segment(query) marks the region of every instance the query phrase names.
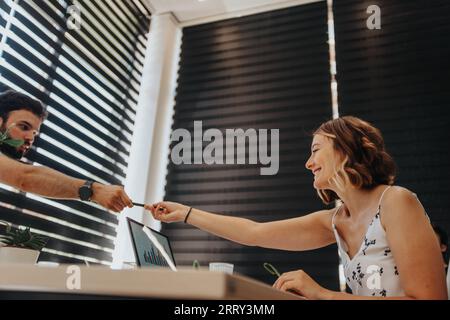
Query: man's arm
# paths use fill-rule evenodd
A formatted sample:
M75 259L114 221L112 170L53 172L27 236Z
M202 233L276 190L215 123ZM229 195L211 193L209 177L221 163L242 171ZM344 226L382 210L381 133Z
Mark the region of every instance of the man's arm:
M45 197L61 199L79 199L79 188L83 185L85 181L77 178L70 177L55 170L42 166L32 166L24 164L4 156L0 156L0 182L14 187L22 191L27 192L34 193ZM92 187L93 195L91 200L108 209L118 212L122 211L126 207L132 207L132 203L122 186L104 185L95 182Z

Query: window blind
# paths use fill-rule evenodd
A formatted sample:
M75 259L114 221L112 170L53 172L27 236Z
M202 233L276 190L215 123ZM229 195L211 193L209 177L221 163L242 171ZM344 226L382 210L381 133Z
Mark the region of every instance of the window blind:
M447 72L450 68L450 46L448 40L450 29L450 5L448 1L439 0L431 2L419 0L405 2L397 1L383 1L340 0L334 2L337 72L339 96L339 108L341 115L354 115L370 121L380 128L384 135L387 148L398 164L398 175L397 184L408 188L415 192L423 204L432 221L436 222L449 232L450 222L448 211L448 191L450 187L450 154L446 151L450 125L450 111L448 107L450 82ZM365 24L370 15L366 11L371 4L380 7L381 29L369 30Z
M225 135L225 129L279 129L279 172L275 175L260 176L260 165L243 164L239 165L169 164L165 199L183 203L202 209L223 214L249 218L260 222L285 219L304 215L323 207L312 186L312 175L305 169L304 164L309 156L312 130L322 122L331 118L330 71L327 30L327 8L326 1L228 20L185 28L183 32L181 57L173 129L186 128L193 138L194 121L202 121L204 131L211 128L219 129ZM163 224L163 231L172 238L175 258L180 265L192 265L193 260L198 260L202 266L215 261L235 263L235 271L272 284L276 279L264 270L263 262L271 262L282 272L303 269L328 288L338 288L338 259L336 247L332 246L313 252L290 252L242 246L220 238L183 224ZM247 144L246 154L247 164L249 153Z
M145 3L140 0L126 1L117 0L109 1L88 0L84 1L58 0L5 0L0 3L0 33L1 37L0 56L0 92L10 88L26 93L42 101L48 108L49 116L42 126L40 135L25 160L36 165L45 165L72 176L108 184L122 184L125 177L145 53L150 13ZM94 204L75 201L62 201L46 199L35 195L20 192L2 184L0 188L0 218L16 225L30 226L32 231L49 236L50 240L40 256L40 260L73 263L87 262L106 264L111 262L117 223L117 217ZM77 9L81 18L79 28L74 28L70 21L76 21L77 16L73 16L73 8Z

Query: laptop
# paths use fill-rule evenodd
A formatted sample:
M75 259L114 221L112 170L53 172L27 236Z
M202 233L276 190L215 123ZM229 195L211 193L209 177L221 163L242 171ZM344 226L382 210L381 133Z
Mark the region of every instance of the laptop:
M169 238L161 233L132 219L127 216L127 220L132 242L137 264L139 267L160 268L169 268L174 271L176 271L175 261L170 243Z

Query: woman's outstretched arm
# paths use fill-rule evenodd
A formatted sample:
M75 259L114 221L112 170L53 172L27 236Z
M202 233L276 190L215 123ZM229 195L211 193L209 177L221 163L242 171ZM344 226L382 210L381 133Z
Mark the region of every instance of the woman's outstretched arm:
M201 210L193 208L189 214L187 223L218 236L244 245L296 251L309 250L326 246L335 242L335 238L332 230L331 221L332 210L325 210L316 212L302 217L272 222L260 223L247 219L211 213ZM150 211L155 219L164 222L176 222L185 220L190 208L182 204L170 202L161 202L154 205L146 205L146 209Z

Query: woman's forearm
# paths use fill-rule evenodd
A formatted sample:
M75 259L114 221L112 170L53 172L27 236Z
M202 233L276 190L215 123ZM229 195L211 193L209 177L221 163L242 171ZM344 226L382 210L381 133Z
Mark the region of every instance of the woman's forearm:
M253 246L258 245L258 239L257 228L259 223L243 218L233 217L210 213L208 212L193 208L188 218L187 223L218 236L244 245Z

